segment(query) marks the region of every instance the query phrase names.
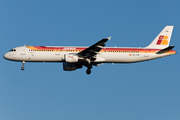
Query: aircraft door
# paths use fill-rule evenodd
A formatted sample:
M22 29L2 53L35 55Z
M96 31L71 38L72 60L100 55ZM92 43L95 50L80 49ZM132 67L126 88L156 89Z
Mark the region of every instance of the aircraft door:
M25 55L25 47L22 47L21 50L21 55Z
M60 49L61 48L57 47L55 49L55 55L60 55Z
M144 49L144 57L149 57L148 53L148 49Z

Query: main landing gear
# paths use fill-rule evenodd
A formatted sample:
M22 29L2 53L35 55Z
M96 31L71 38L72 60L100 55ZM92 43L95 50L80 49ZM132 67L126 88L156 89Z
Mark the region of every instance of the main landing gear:
M24 70L25 61L24 60L21 68L21 70Z
M89 75L91 72L92 64L89 64L87 67L86 73Z

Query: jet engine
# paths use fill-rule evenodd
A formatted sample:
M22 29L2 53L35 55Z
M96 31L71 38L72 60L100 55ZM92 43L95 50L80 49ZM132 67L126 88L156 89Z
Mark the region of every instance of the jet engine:
M79 65L74 63L69 63L63 62L63 70L66 71L72 71L83 67L81 66L83 65Z
M64 56L65 62L69 63L73 63L78 62L78 56L76 56L72 54L73 55L69 54L65 54Z

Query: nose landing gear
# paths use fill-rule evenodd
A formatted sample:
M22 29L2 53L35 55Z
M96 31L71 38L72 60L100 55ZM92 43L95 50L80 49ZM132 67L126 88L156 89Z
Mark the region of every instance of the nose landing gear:
M24 70L25 61L24 60L21 68L21 70Z

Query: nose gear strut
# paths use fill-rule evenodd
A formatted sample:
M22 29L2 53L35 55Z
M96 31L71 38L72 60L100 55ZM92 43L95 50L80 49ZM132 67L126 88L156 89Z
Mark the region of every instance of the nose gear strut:
M21 70L24 70L25 61L24 60L21 68Z

